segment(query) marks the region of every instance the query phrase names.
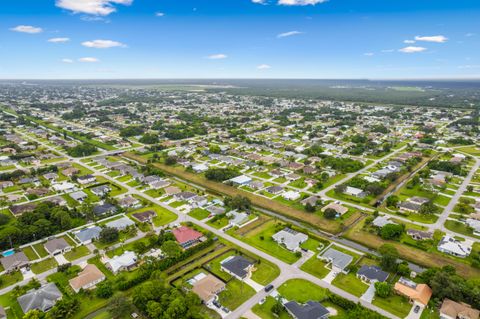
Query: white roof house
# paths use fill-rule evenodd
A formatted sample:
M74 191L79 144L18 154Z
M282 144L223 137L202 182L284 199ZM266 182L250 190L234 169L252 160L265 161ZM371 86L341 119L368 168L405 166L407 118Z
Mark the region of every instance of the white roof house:
M298 250L300 245L307 240L308 240L308 235L293 230L289 228L286 228L282 230L273 235L272 238L278 243L285 246L288 250L292 251L296 251Z
M239 227L243 224L248 221L248 214L247 214L244 212L238 212L234 210L227 213L227 216L232 218L229 221L230 225L237 226Z
M112 272L116 274L118 272L127 269L129 269L136 265L137 261L137 258L134 252L129 251L125 251L122 255L118 256L115 256L109 260L106 264L106 265Z
M72 190L74 190L76 186L75 185L75 184L68 182L62 182L64 183L53 184L52 187L55 191L60 192L64 192Z
M471 252L471 247L470 247L459 241L449 235L445 235L439 243L437 248L441 252L463 258L467 257Z
M245 185L251 182L252 180L251 178L245 175L242 175L235 177L229 180L235 184L241 185Z
M105 224L106 227L114 228L118 230L123 230L127 228L129 226L135 225L135 224L132 220L127 217L123 217L112 221Z
M364 191L361 189L353 187L347 186L344 192L345 194L357 197L364 197L365 195Z
M301 196L299 192L289 190L289 191L284 192L281 196L287 200L291 200L292 201L297 200Z
M194 165L193 164L192 168L195 172L199 173L200 172L204 172L208 170L208 166L205 164L202 163Z
M390 220L390 217L385 215L386 216L379 216L374 219L372 223L374 226L382 228L383 227L388 224L396 224L396 223Z

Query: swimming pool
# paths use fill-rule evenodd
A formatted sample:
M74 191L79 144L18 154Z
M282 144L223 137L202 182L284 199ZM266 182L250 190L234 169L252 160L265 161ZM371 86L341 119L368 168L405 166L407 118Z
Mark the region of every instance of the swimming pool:
M15 253L14 249L12 249L2 252L2 255L5 257L11 256L11 255L15 254Z

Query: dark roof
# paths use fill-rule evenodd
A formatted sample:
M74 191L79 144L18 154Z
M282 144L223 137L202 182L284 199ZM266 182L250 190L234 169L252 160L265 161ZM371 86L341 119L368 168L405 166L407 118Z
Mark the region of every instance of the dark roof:
M324 306L317 302L313 301L309 301L303 305L298 304L296 301L290 301L285 304L286 309L292 314L294 318L299 319L316 319L325 318L330 313Z
M24 313L34 309L38 309L42 311L46 311L52 308L56 302L58 300L62 297L62 293L59 290L54 283L50 283L43 286L36 290L33 290L24 295L17 298L17 300Z
M107 203L103 203L105 204L98 205L93 208L93 213L97 215L101 215L107 213L107 212L116 211L116 207L114 205Z
M38 206L34 203L29 203L21 205L16 205L10 206L10 211L15 215L17 215L22 214L26 212L32 211Z
M157 215L154 211L150 210L148 210L146 211L132 214L132 216L141 222L144 222L149 221L149 220Z
M26 255L22 252L17 252L15 254L1 258L0 261L5 270L9 271L8 270L19 267L22 267L29 264L29 260Z
M386 280L388 278L389 274L386 272L382 271L380 267L376 266L361 265L363 266L358 270L357 274L360 275L364 276L370 280L376 280L382 282Z
M247 268L254 264L253 263L247 259L241 256L234 256L234 257L227 261L223 263L222 262L222 267L226 269L230 272L236 275L241 278L244 278L248 273Z

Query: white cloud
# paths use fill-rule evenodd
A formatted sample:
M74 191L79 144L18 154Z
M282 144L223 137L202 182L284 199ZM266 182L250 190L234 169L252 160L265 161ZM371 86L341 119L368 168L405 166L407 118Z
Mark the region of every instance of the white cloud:
M392 49L385 49L380 51L383 53L390 53L395 51Z
M25 33L34 34L43 32L43 29L39 27L35 27L27 25L19 25L15 27L10 29L12 31Z
M279 0L278 3L279 5L294 6L301 6L314 5L324 3L328 1L329 0Z
M412 44L416 42L415 40L404 40L403 42L406 44Z
M166 16L165 15L165 13L161 12L157 12L156 11L155 16L160 17Z
M70 38L66 37L59 37L57 38L51 38L47 40L48 42L55 43L64 43L70 41Z
M116 11L115 4L130 5L134 0L56 0L56 6L64 9L72 11L75 13L84 13L88 14L105 16L110 14Z
M364 56L372 56L375 54L371 52L366 52L368 53L364 53Z
M266 4L266 0L250 0L253 2L251 3L260 4Z
M208 56L207 57L207 58L213 60L226 59L228 56L225 54L213 54Z
M443 43L447 41L449 39L442 35L437 35L435 36L416 36L415 39L417 41L432 42L439 43Z
M288 37L301 34L303 33L299 31L290 31L288 32L281 33L277 35L277 38L281 38Z
M399 50L400 52L407 53L415 53L422 52L428 49L424 48L425 47L409 46L408 46L408 47L403 48Z
M100 61L96 58L92 57L84 57L82 58L77 59L79 60L77 61L82 62L91 63L98 62Z
M261 64L257 66L257 69L262 70L271 69L271 66L267 64Z
M98 48L102 49L116 47L126 47L126 45L120 42L109 40L94 40L92 41L88 41L82 42L82 45L86 47L93 48Z
M75 62L71 59L65 58L61 60L63 63L71 63Z

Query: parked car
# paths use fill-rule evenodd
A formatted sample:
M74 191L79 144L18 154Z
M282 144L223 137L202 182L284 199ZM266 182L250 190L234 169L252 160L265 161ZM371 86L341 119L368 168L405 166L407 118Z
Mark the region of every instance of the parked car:
M274 287L272 284L270 284L268 285L264 288L265 293L266 292L267 292L271 291Z
M418 305L416 305L414 309L414 313L418 313L420 309L420 306Z

